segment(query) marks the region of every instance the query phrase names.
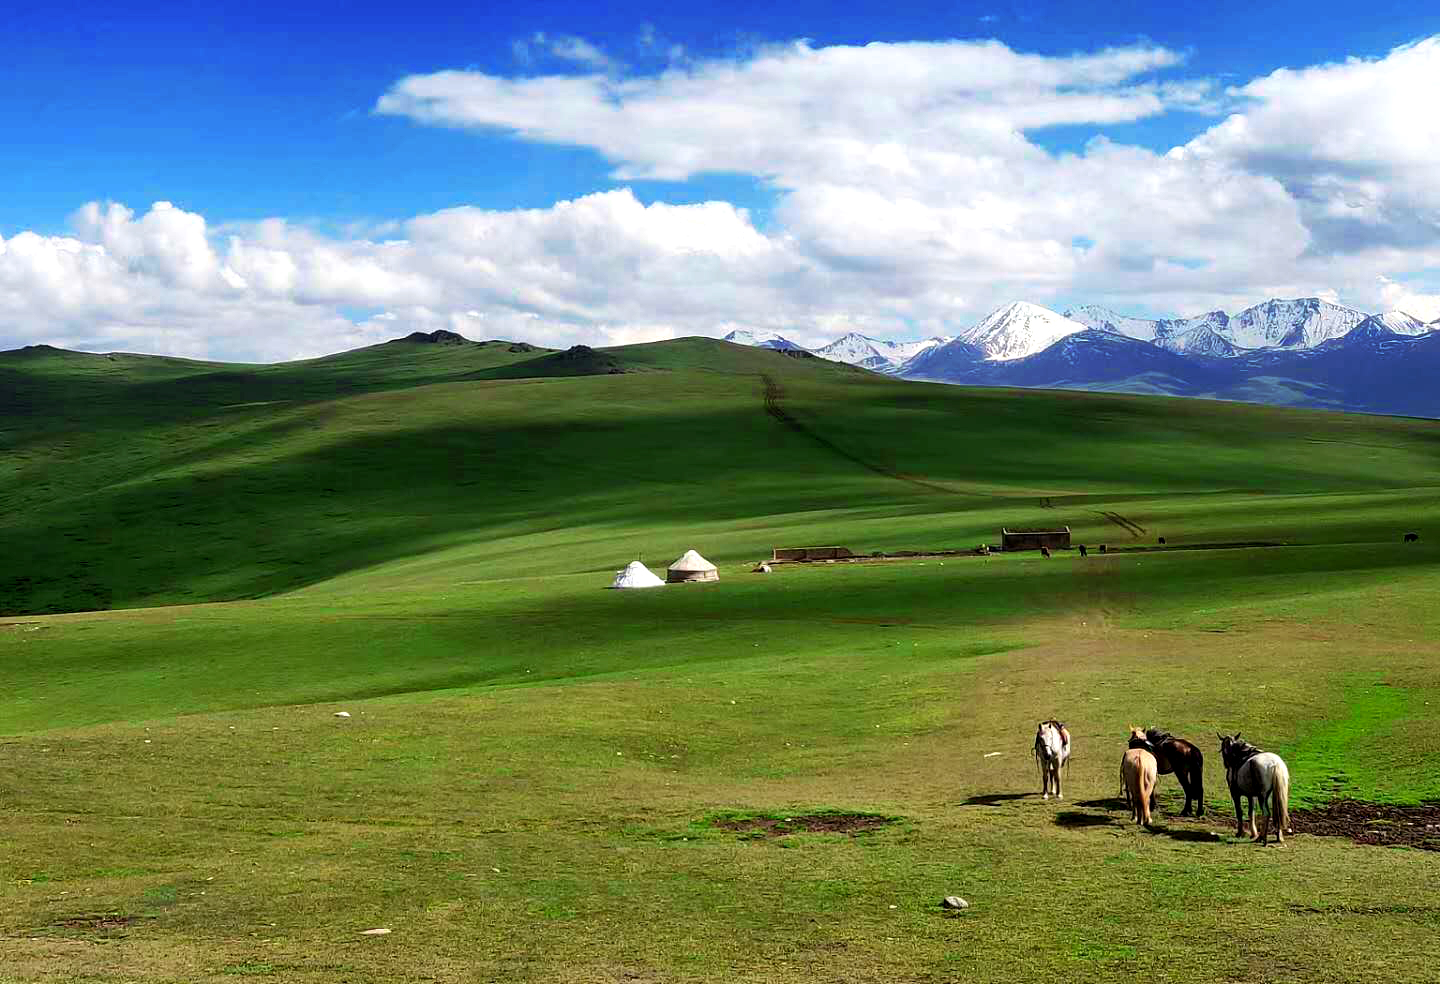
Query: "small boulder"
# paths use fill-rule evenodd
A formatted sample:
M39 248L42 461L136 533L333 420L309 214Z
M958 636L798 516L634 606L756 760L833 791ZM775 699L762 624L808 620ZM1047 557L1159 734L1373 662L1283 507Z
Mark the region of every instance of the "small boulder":
M969 903L961 897L951 895L946 897L942 900L941 907L950 910L964 910L969 908Z
M338 718L350 718L351 716L349 712L345 711L341 711L339 712L335 712L334 716Z

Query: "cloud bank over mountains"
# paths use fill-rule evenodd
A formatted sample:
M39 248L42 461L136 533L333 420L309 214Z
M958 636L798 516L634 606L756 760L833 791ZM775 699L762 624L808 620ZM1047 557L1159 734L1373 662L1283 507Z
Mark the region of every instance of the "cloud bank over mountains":
M1242 308L1262 297L1322 295L1366 310L1400 308L1428 322L1440 311L1440 118L1427 103L1440 88L1440 38L1425 39L1378 58L1285 70L1230 88L1184 74L1183 54L1148 44L1056 57L1019 52L991 40L816 47L802 43L761 47L731 59L675 60L662 73L637 76L582 39L537 37L528 42L566 60L567 72L508 77L455 69L402 78L378 98L374 111L424 125L503 132L518 140L590 148L610 161L617 181L683 181L712 171L751 175L778 196L765 224L732 203L645 204L623 186L533 210L458 208L418 216L370 235L325 235L282 218L216 228L199 215L160 201L141 214L119 204L86 204L72 216L70 236L22 232L0 240L0 348L40 341L82 348L269 360L320 354L412 331L448 327L473 337L512 337L549 345L613 343L736 330L776 331L807 345L853 330L878 338L955 335L1013 296L1061 306L1083 301L1150 315ZM1104 129L1169 113L1199 114L1212 125L1166 153L1105 138ZM1079 152L1052 153L1037 142L1054 126L1081 127L1096 134Z

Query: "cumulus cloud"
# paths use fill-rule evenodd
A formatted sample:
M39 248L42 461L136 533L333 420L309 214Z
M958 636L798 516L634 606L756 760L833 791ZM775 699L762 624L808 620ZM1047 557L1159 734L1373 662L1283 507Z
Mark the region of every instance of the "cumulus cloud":
M1381 276L1380 280L1379 293L1384 309L1401 311L1425 323L1440 320L1440 291L1425 292L1416 290L1409 286Z
M1439 125L1420 94L1440 89L1436 39L1374 58L1279 72L1223 92L1206 79L1182 78L1183 56L1161 46L1135 45L1058 57L1019 53L998 42L933 42L850 46L774 45L707 62L672 57L663 71L638 75L582 39L537 34L520 49L537 67L561 58L571 73L506 78L468 70L401 78L375 108L428 125L506 130L521 139L590 147L609 158L617 177L683 179L702 172L737 171L767 182L777 201L765 229L732 203L644 204L625 187L531 210L454 209L327 236L279 218L214 228L200 215L161 201L140 215L117 203L81 207L67 237L21 233L0 243L0 345L30 341L255 359L307 356L441 326L474 337L512 337L549 345L606 344L748 328L774 330L813 345L852 329L883 337L952 333L1016 297L1056 305L1086 299L1126 309L1185 314L1319 292L1370 310L1400 308L1423 318L1436 296L1422 275L1440 267ZM1206 114L1224 105L1229 113L1186 144L1163 153L1106 139L1105 126L1175 111ZM1090 126L1098 135L1077 152L1049 153L1035 133L1059 124ZM668 44L650 31L635 46L653 61Z
M1128 122L1159 113L1173 101L1194 102L1195 89L1135 79L1181 62L1181 55L1159 46L1141 45L1057 58L1015 52L999 41L890 43L814 48L805 42L761 48L751 59L704 61L671 68L658 75L616 78L604 75L508 78L475 71L445 71L402 78L377 102L376 112L449 127L504 129L528 139L593 147L617 163L616 177L682 180L702 171L737 171L771 178L787 188L811 182L835 153L847 155L887 142L922 151L968 145L975 151L1013 152L1023 144L1017 131L1064 124Z
M1302 208L1319 252L1358 252L1378 246L1433 247L1440 232L1440 116L1433 102L1440 87L1440 38L1431 38L1399 48L1382 58L1356 59L1298 70L1283 69L1232 90L1229 95L1242 102L1243 108L1175 153L1275 177Z

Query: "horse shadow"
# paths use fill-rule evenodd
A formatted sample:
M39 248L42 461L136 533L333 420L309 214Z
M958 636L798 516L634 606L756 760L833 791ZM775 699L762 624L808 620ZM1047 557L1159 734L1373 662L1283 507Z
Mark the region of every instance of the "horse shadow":
M1111 797L1113 798L1106 798L1083 801L1079 801L1075 804L1080 807L1120 811L1129 809L1123 798Z
M960 806L998 806L1006 802L1032 797L1037 794L1026 792L1028 793L999 793L985 794L973 796L962 802Z
M1059 826L1070 828L1083 828L1114 825L1116 821L1113 817L1077 811L1061 811L1054 817L1054 823Z

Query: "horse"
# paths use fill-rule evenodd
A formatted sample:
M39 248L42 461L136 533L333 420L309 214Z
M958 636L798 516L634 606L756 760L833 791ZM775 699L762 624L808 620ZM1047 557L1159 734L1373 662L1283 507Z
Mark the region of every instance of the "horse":
M1196 817L1203 816L1205 811L1203 784L1203 754L1197 746L1187 740L1175 737L1165 731L1153 727L1143 730L1132 726L1129 741L1129 748L1144 748L1156 756L1158 775L1175 774L1185 794L1185 803L1180 815L1190 817L1193 803Z
M1151 825L1154 795L1157 778L1157 764L1155 756L1145 748L1128 748L1122 757L1121 778L1127 805L1130 809L1131 818L1147 828Z
M1163 535L1158 538L1158 545L1166 545L1166 539Z
M1038 723L1033 749L1034 756L1040 769L1042 780L1042 799L1048 799L1052 785L1057 798L1063 798L1061 778L1063 768L1067 766L1071 751L1071 739L1065 724L1053 719Z
M1087 557L1087 547L1083 544L1078 544L1078 550L1080 557Z
M1408 532L1404 534L1403 541L1406 543L1418 542L1419 537L1417 532Z
M1249 835L1262 846L1266 845L1270 824L1274 824L1277 843L1283 844L1286 831L1293 834L1288 809L1288 800L1290 780L1287 766L1279 756L1265 751L1242 739L1238 731L1233 737L1219 734L1221 755L1226 769L1226 777L1235 807L1237 823L1237 837L1246 835L1246 824L1241 815L1240 796L1246 796L1249 804ZM1262 816L1260 832L1256 834L1253 815L1257 796L1260 802Z
M1047 558L1051 558L1051 553L1050 549L1046 546L1041 545L1041 551L1042 557Z

